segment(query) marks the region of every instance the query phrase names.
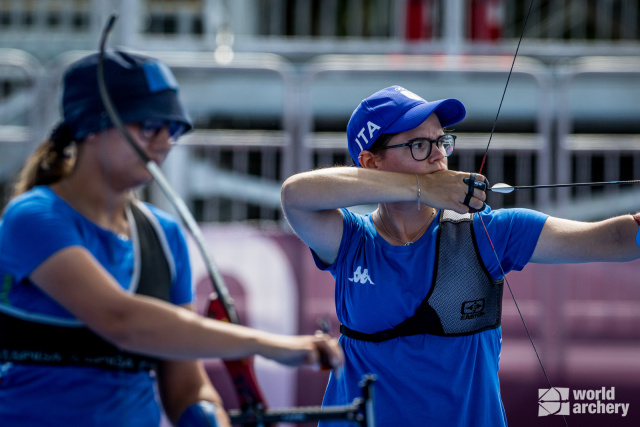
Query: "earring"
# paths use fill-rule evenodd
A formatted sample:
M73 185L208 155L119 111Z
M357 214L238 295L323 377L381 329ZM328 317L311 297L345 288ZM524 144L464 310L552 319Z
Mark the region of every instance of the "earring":
M66 146L63 150L63 157L67 159L68 159L72 158L75 154L75 144L73 143L69 144L71 145Z

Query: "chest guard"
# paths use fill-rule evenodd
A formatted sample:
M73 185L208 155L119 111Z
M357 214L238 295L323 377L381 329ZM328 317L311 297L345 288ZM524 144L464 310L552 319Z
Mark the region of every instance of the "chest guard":
M11 362L23 364L38 364L64 366L85 366L128 371L149 371L156 368L158 360L148 356L122 351L85 327L65 327L29 321L5 314L0 313L0 362ZM169 302L172 277L171 270L159 236L162 232L161 227L155 225L155 218L144 206L138 207L135 202L130 204L131 216L135 222L134 245L137 236L138 249L135 261L140 263L140 273L135 293L154 297ZM18 286L34 286L31 282L25 281Z
M425 334L444 336L458 336L469 335L499 327L501 323L502 299L504 279L498 280L492 279L480 256L473 227L473 214L460 214L445 210L441 215L437 238L434 277L431 289L413 316L391 329L370 334L355 331L343 325L340 326L341 333L351 338L367 341L380 342L402 336Z

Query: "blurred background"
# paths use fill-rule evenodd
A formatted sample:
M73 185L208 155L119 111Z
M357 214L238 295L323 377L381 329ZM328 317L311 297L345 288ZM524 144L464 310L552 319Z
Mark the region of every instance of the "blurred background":
M162 168L200 222L246 325L282 333L311 333L319 320L327 316L337 336L331 276L315 269L308 249L289 231L280 209L280 184L291 174L313 168L351 164L346 148L346 123L358 102L381 88L398 83L429 100L458 97L467 107L467 118L453 129L460 136L449 168L477 172L488 141L530 1L525 0L0 0L0 207L9 200L14 176L27 156L58 121L61 72L71 62L97 48L101 29L111 11L120 15L109 44L162 58L172 68L181 86L181 95L197 128L182 139ZM496 127L484 171L491 183L502 182L517 185L640 179L640 0L535 0ZM513 291L554 386L587 389L615 388L616 403L630 403L629 415L571 415L569 424L585 426L640 426L640 308L639 263L528 267L522 272L508 274ZM510 424L517 426L564 425L559 416L538 417L538 389L547 386L510 295L505 289L503 325L504 340L500 371L503 397ZM488 194L491 207L529 207L563 217L590 221L640 210L640 185L593 188L521 191L508 195ZM273 407L319 405L328 374L282 368L257 359L258 374ZM236 405L229 380L218 362L208 361L208 369L230 408ZM211 288L195 249L192 262L202 307ZM153 184L141 191L141 197L172 212L168 202Z

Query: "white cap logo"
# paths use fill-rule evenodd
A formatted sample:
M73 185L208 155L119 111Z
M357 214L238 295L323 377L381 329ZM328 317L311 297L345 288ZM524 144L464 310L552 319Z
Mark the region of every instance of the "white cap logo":
M427 102L421 97L412 92L405 89L404 89L399 92L401 93L405 96L411 99L422 101L423 101Z
M369 140L373 137L374 132L379 129L380 129L380 126L370 121L367 122L367 127L369 135L369 138L366 137L365 132L365 128L363 127L360 131L356 137L355 141L359 147L361 152L364 149L362 145L359 140L361 138L363 139L365 144L368 144Z

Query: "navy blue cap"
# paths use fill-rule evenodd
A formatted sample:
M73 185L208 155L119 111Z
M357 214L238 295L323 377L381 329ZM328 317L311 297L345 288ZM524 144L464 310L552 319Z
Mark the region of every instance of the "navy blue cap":
M400 86L391 86L375 93L362 101L354 111L347 126L348 150L356 165L360 166L358 159L361 151L370 149L380 135L407 131L416 128L435 112L442 127L451 126L463 120L467 112L463 105L458 99L446 99L429 102L410 91Z
M178 84L168 66L157 59L142 55L114 50L105 51L104 69L106 85L115 107L125 124L153 120L174 121L184 124L187 131L192 128L192 123L178 97ZM100 97L97 79L97 66L99 55L95 53L85 57L70 65L65 73L62 103L64 122L68 125L75 140L80 141L89 134L114 127L107 114Z

